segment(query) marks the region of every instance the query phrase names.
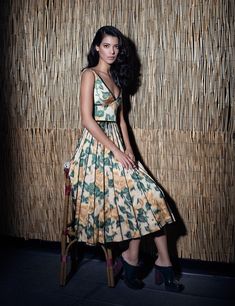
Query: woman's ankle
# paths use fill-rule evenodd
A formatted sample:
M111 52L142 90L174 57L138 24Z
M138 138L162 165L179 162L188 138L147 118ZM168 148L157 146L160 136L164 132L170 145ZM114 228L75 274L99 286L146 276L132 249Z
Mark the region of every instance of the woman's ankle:
M127 250L123 252L122 255L123 259L129 264L133 266L137 266L138 264L138 257L131 256L129 251Z
M165 258L161 258L159 255L155 262L155 265L166 267L172 266L172 264L170 260L171 259Z

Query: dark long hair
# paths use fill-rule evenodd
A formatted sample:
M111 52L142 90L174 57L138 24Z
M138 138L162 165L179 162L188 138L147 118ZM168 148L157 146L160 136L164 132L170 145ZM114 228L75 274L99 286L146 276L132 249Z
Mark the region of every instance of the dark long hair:
M110 71L113 79L117 86L121 87L123 90L127 89L130 81L131 69L129 62L129 58L130 54L126 37L116 28L112 26L104 26L97 30L94 38L87 56L88 63L87 68L91 68L97 65L99 61L99 54L97 50L96 51L96 46L99 46L103 39L105 35L109 35L118 38L119 52L116 60L111 66Z

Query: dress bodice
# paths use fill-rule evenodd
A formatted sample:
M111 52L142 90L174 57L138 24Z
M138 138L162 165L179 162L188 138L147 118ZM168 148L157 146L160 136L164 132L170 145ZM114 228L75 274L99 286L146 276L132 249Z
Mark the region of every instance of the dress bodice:
M101 77L93 70L92 70L94 74L95 78L94 89L94 102L93 115L95 120L98 121L107 121L116 122L118 109L120 105L122 100L121 95L121 90L117 98L114 95L107 86Z

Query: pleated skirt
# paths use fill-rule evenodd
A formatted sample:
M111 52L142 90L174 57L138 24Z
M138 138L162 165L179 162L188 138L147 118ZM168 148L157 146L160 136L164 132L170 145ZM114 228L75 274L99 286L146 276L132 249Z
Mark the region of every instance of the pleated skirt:
M75 206L75 229L78 241L82 241L90 245L95 245L99 243L117 242L140 237L159 230L165 225L174 221L175 219L168 205L165 200L164 193L139 161L137 169L125 169L114 157L113 153L96 140L87 129L84 129L70 164L69 176L71 181L73 202ZM97 122L107 136L112 140L121 151L125 151L122 136L117 122L106 122Z

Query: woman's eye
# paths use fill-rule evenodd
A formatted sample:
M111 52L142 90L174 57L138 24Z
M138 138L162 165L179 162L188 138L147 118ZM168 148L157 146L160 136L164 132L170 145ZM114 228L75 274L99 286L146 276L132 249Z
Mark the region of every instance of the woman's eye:
M105 44L104 47L106 48L110 45Z

